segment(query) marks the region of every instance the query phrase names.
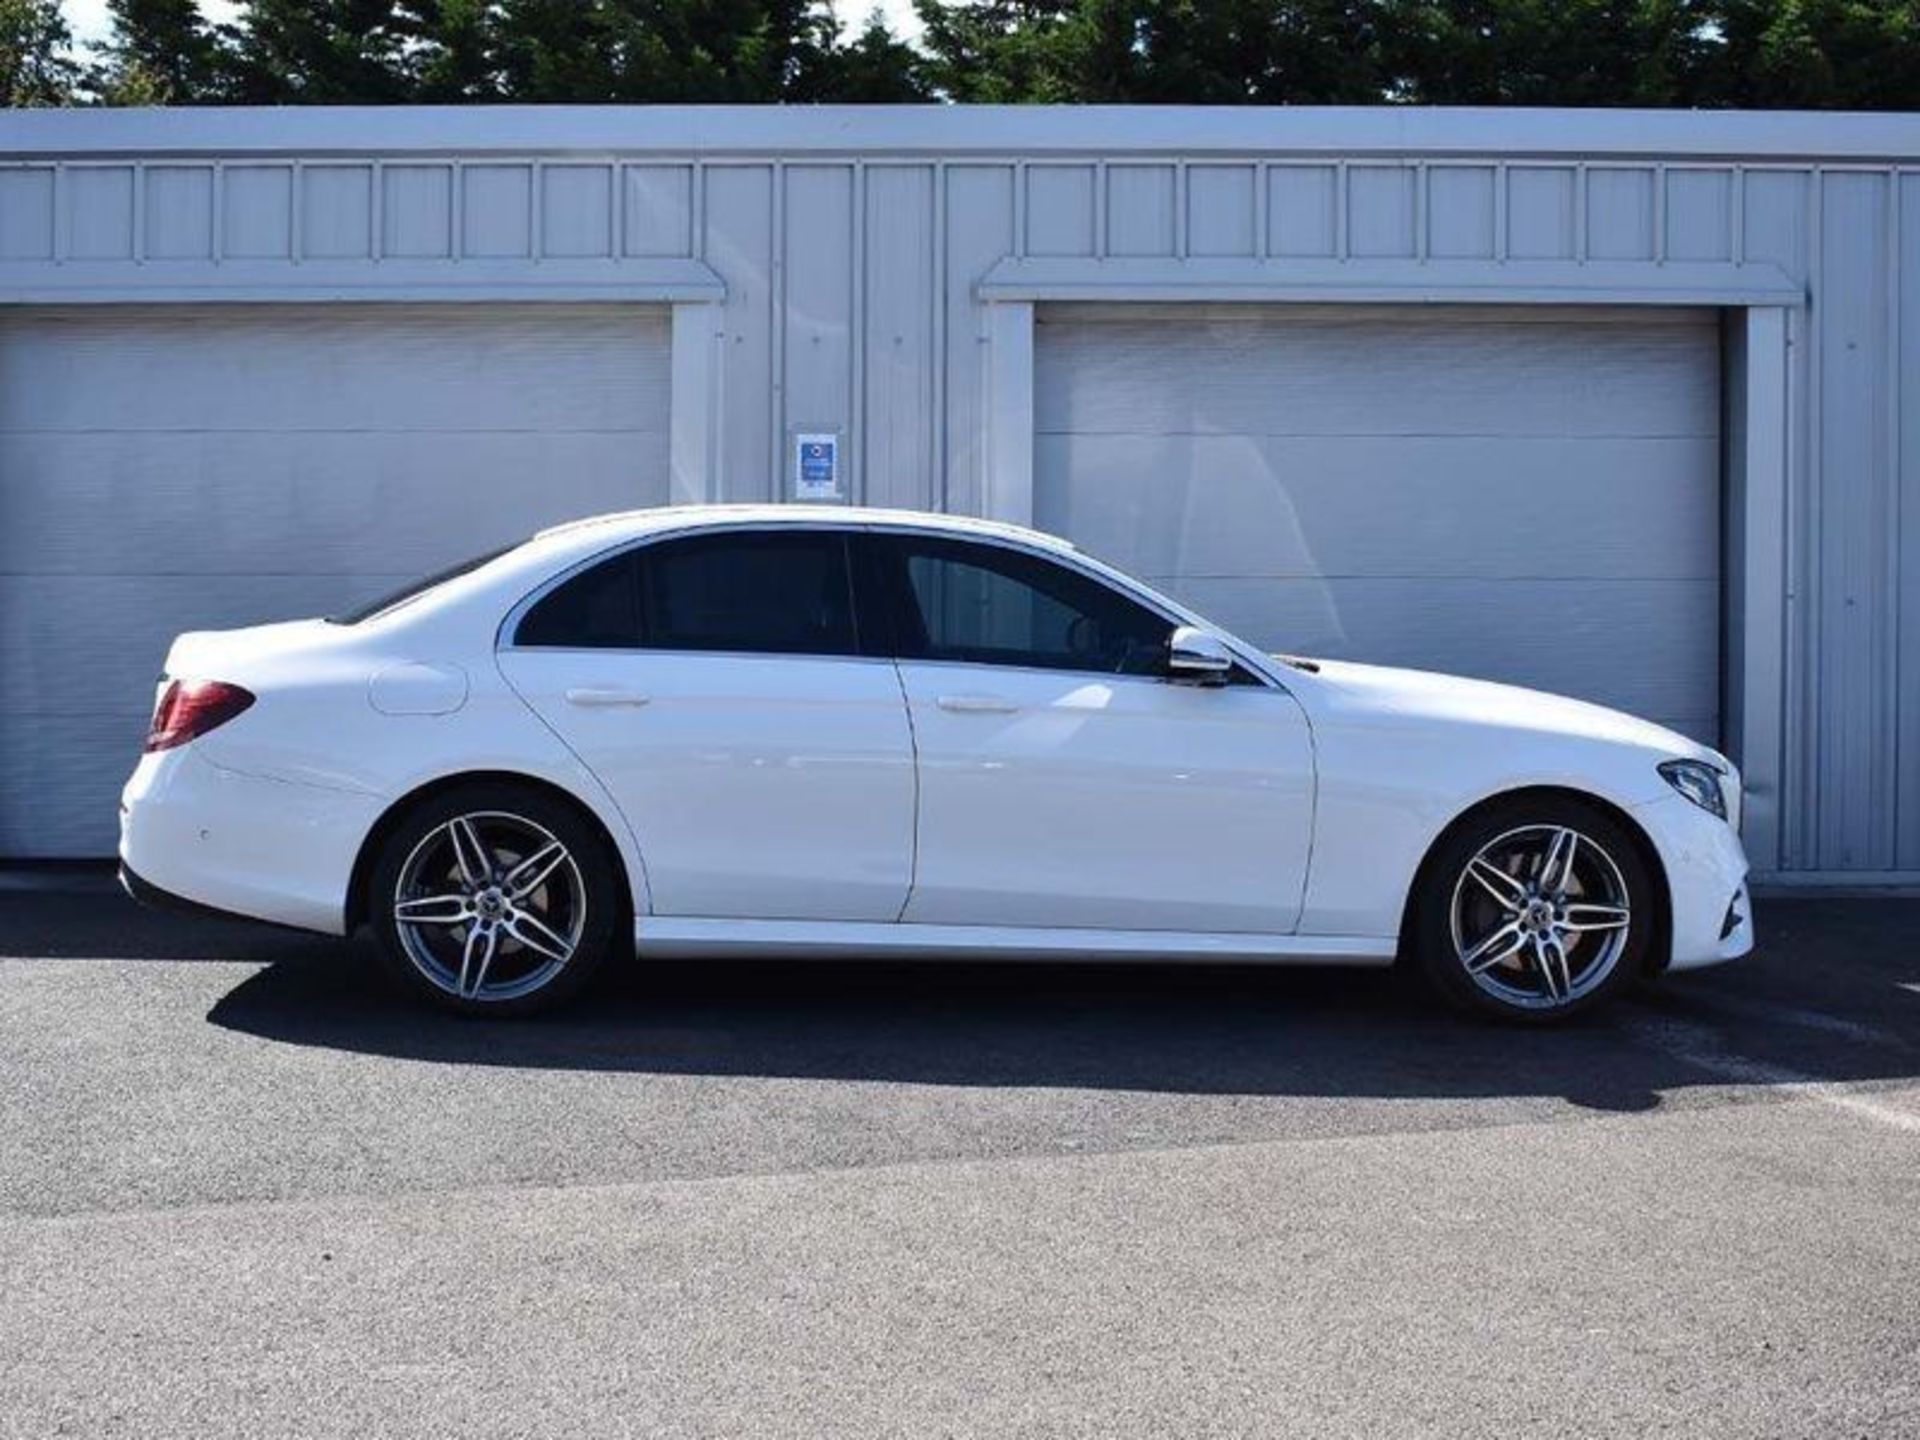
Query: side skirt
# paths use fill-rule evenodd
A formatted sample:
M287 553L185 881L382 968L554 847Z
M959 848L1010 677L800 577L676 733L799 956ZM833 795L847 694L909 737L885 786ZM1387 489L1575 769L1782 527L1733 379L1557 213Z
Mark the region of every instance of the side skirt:
M1384 967L1392 964L1397 947L1393 938L916 924L908 923L667 917L645 917L636 924L636 948L642 956L666 958L737 957L924 959L1025 959L1109 961L1154 961L1177 960Z

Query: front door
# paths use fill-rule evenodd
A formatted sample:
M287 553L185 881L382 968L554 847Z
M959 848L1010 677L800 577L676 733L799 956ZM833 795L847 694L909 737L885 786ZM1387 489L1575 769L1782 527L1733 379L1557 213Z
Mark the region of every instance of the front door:
M1300 913L1311 825L1313 768L1306 717L1284 688L1241 670L1229 684L1208 687L1169 681L1164 666L1173 622L1089 571L1026 549L984 540L877 533L861 544L864 582L894 619L894 641L919 756L917 862L905 919L910 922L1116 929L1290 933Z
M756 531L735 529L657 540L603 560L558 585L526 612L499 660L508 680L609 788L634 830L645 864L654 913L671 916L893 921L907 898L913 842L914 778L912 742L898 678L888 658L862 656L853 613L846 536L835 529L791 528Z

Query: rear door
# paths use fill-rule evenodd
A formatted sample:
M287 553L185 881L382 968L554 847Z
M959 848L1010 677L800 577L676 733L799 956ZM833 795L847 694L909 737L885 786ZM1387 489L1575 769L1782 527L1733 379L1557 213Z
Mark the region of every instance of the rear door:
M553 586L523 610L498 658L509 681L606 784L634 829L645 863L654 913L673 916L893 921L906 901L912 862L915 781L912 740L898 678L888 657L864 655L852 602L847 537L832 528L729 529L660 539L599 560Z

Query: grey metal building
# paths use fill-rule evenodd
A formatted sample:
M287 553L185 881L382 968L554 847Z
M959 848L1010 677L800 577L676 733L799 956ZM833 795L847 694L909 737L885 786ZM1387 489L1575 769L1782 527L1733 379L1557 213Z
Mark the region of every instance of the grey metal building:
M9 112L0 134L0 856L102 854L170 634L310 612L573 514L678 501L823 497L1014 518L1065 534L1273 647L1484 674L1619 704L1723 745L1750 779L1747 841L1759 871L1784 878L1920 879L1920 404L1920 154L1920 117L1518 111L833 108Z

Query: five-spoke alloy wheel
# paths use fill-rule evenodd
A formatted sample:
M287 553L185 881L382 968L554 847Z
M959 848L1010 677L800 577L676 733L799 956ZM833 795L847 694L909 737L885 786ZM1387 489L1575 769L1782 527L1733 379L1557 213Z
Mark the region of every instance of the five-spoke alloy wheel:
M534 791L517 794L479 787L446 793L410 814L388 839L374 877L369 904L391 968L411 987L446 1007L466 1012L517 1013L545 1007L577 991L604 956L623 909L604 842L575 813Z
M1617 820L1599 808L1569 797L1550 796L1534 801L1510 801L1482 810L1444 837L1424 871L1414 908L1414 949L1430 979L1451 999L1485 1013L1526 1020L1557 1020L1585 1008L1641 971L1655 917L1652 885L1638 846Z

